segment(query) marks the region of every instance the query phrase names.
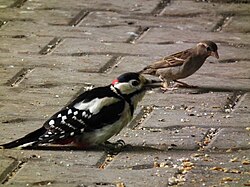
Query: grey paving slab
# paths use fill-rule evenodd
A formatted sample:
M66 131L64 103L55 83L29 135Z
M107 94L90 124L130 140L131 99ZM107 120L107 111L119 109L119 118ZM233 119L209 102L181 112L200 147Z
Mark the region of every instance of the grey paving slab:
M15 165L15 160L11 158L9 158L2 154L0 154L0 162L1 160L0 165L0 182L4 181L6 176L12 169Z
M105 75L98 75L90 73L86 73L78 72L77 70L73 69L60 69L52 68L54 69L49 69L45 67L36 67L31 73L27 75L27 79L26 79L21 83L24 85L39 85L48 83L55 84L55 85L60 84L63 80L63 84L71 86L72 84L76 85L79 84L85 86L86 84L103 85L109 84L113 80L111 79L110 81L98 79L101 77L105 77Z
M249 24L248 24L250 20L249 16L236 16L232 18L228 24L226 28L225 26L222 30L226 32L236 32L245 33L249 33L250 29L250 28Z
M191 17L160 17L140 15L135 15L129 16L131 15L122 14L114 12L108 12L96 11L89 15L83 20L79 26L87 26L104 27L102 26L108 27L123 25L131 25L149 27L162 27L173 28L177 28L181 30L188 30L205 31L209 31L216 26L216 22L218 22L222 17L219 15L208 15L210 16L205 15L205 16L201 15L197 17L194 19Z
M22 68L18 67L13 67L12 65L8 65L5 67L0 67L0 72L1 76L2 76L0 80L0 84L2 85L8 82L8 80L10 80L13 76L14 75L18 73ZM2 89L0 92L0 95L2 95Z
M136 148L137 146L141 146L159 149L164 151L169 149L180 150L195 150L199 148L199 145L196 143L202 141L207 131L207 129L203 128L189 127L185 127L181 129L175 130L166 130L159 128L156 126L153 127L148 129L143 129L143 127L139 127L136 129L142 129L140 130L134 130L128 129L124 130L116 137L112 138L112 140L122 139L123 140L128 144L130 144Z
M218 133L218 134L214 140L209 146L210 147L221 149L227 150L228 149L249 149L250 147L250 143L249 145L250 139L250 131L245 128L239 128L239 125L236 124L234 128L221 129Z
M170 111L176 112L191 113L208 112L206 113L217 112L223 112L225 104L228 102L228 98L233 95L228 92L222 93L221 93L209 91L204 93L198 93L194 92L193 94L186 90L185 92L181 93L170 92L166 93L159 92L156 88L152 93L148 92L150 93L144 97L146 98L142 101L144 105L152 105L152 102L156 107L156 111L165 110L165 112L172 112ZM161 108L157 110L157 107Z
M155 168L149 171L145 170L138 171L128 170L120 170L114 169L104 170L97 168L89 168L85 167L83 168L78 165L74 164L69 166L63 165L53 164L53 167L48 168L46 163L42 162L31 162L22 167L28 172L20 172L10 181L7 183L15 185L20 184L32 184L44 181L51 181L52 185L60 183L71 185L96 185L105 183L109 185L115 185L118 183L123 183L127 186L135 186L145 185L149 182L148 177L152 178L149 185L158 186L162 186L166 185L168 177L172 174L171 170L167 170L160 168ZM47 175L47 171L53 173L53 175Z
M233 79L232 81L232 83L234 79L249 79L250 70L249 69L250 65L250 61L240 60L235 60L234 62L230 63L223 63L223 61L222 59L222 63L214 64L204 64L204 68L203 66L197 73L197 75L206 76L213 76L213 77ZM237 67L237 71L233 71L236 69Z
M29 1L21 8L26 9L36 10L49 8L54 9L79 9L96 10L100 9L100 10L121 11L125 11L139 13L149 13L156 7L157 3L153 0L145 1L141 0L131 1L127 1L125 2L121 0L114 1L112 0L108 0L104 2L100 0L94 2L90 0L84 1L85 2L74 0L69 4L68 1L64 0L60 1L60 3L57 2L59 1L53 0L48 2L46 1L42 2L37 0L33 1Z
M14 53L12 54L19 53L28 53L26 54L33 53L37 53L54 38L50 37L37 37L19 38L10 38L2 37L1 40L2 43L1 44L0 51L5 52Z
M156 56L162 56L166 54L168 49L173 52L177 50L183 50L192 46L192 44L184 43L186 44L171 44L166 46L162 45L150 44L137 44L121 43L99 42L92 41L88 41L88 46L84 45L87 41L88 40L70 39L65 39L65 41L59 46L55 49L53 53L56 54L64 54L85 53L92 53L99 54L97 53L111 54L117 54L135 56L139 56L141 55L148 56L152 54Z
M79 12L78 10L59 10L61 9L54 10L56 9L49 10L51 9L45 10L35 10L37 11L31 10L26 10L10 8L11 9L5 8L7 9L1 9L0 14L0 18L5 21L19 20L24 21L31 21L43 23L46 27L47 24L66 25L71 21L71 19L75 17Z
M249 12L249 4L245 4L245 6L241 6L241 4L233 3L221 3L218 1L210 2L202 1L182 0L179 0L171 2L170 6L165 7L164 12L162 15L175 16L190 16L202 14L216 14L229 15L237 12L237 14L248 14Z
M247 164L249 161L249 150L243 150L245 151L240 150L240 151L229 152L225 153L208 153L203 156L194 157L194 167L191 171L186 174L186 181L184 186L249 186L249 164Z
M203 128L206 127L206 128L211 127L217 128L226 127L247 127L249 122L249 119L247 115L235 114L237 115L231 114L227 114L220 112L204 112L195 110L193 110L197 112L187 112L183 110L172 110L156 109L150 114L149 118L145 120L145 122L140 125L143 128L157 128L155 127L162 129L176 129L183 128L187 126L193 127L192 126Z
M192 42L190 43L196 42L198 43L199 41L206 40L211 40L219 43L222 42L233 44L242 44L248 44L250 40L250 36L248 34L236 33L231 33L223 32L223 34L220 32L204 32L188 30L184 30L186 31L184 33L182 29L166 28L152 28L143 36L142 36L138 42L139 43L143 42L148 43L152 43L165 44L173 42L175 43L180 42L178 43Z
M60 1L56 0L46 1L37 0L19 1L4 1L0 2L0 123L0 144L16 139L41 126L46 119L61 108L87 87L91 85L100 86L109 84L116 76L128 71L138 71L150 63L170 54L195 46L198 41L206 39L214 40L218 44L220 57L219 61L210 57L200 70L183 81L200 87L196 89L180 89L170 92L163 93L158 89L149 91L137 109L132 123L111 140L123 139L130 145L117 155L107 155L101 148L84 150L68 146L51 146L39 147L39 150L0 150L0 178L3 186L39 186L43 185L58 186L113 186L117 187L132 186L249 186L249 94L249 21L249 3L224 3L187 0L165 1L154 0L118 1L112 0ZM63 39L54 46L48 43L55 38ZM38 52L46 46L51 49L44 54Z
M131 35L137 30L137 27L131 26L119 26L115 27L97 28L85 27L59 26L53 25L45 27L44 23L36 22L11 21L2 28L0 32L0 35L12 37L24 36L28 37L31 36L52 37L56 37L60 36L63 38L80 38L88 40L101 41L126 42Z
M241 101L240 105L238 105L237 109L236 107L236 112L246 114L246 115L249 114L250 110L249 105L250 107L250 97L249 93L246 93L244 96L243 100Z
M16 0L1 0L0 5L0 9L3 9L8 7L12 5L15 1Z
M48 56L43 55L33 54L29 55L23 54L13 55L9 53L2 53L1 55L0 53L1 62L0 60L0 65L3 69L3 73L5 72L9 72L13 71L13 73L12 73L5 77L4 78L3 83L7 79L14 75L15 75L14 71L17 71L19 67L20 68L33 68L38 67L67 70L72 70L84 73L85 72L93 73L94 72L100 72L105 69L106 64L112 59L112 56L108 55L93 55L71 56L56 56L46 55Z

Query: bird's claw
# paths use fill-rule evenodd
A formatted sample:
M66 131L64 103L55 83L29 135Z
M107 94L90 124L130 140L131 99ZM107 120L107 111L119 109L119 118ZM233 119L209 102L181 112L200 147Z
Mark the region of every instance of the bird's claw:
M177 83L173 86L175 87L186 88L196 88L199 86L190 85L184 82L179 81L175 80L176 81L173 81Z
M116 142L112 143L108 141L106 141L103 145L104 148L107 153L112 154L117 154L123 150L126 145L126 143L122 140L117 140Z

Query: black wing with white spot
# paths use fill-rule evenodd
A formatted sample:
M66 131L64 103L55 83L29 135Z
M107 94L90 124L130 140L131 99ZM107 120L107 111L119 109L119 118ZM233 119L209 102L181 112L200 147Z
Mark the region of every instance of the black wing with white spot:
M41 136L39 138L39 143L53 142L57 140L64 139L77 135L81 134L84 130L86 126L86 119L91 115L86 112L88 111L81 111L77 109L73 108L70 108L66 107L66 108L60 111L51 117L44 125L44 126L47 130L47 132Z
M124 108L125 102L115 94L111 91L109 87L100 87L89 91L85 92L74 100L71 104L66 107L52 116L49 120L45 122L44 126L47 130L46 133L39 137L39 143L54 142L72 137L78 135L82 134L85 130L90 131L104 126L112 123L116 120L120 118L120 115Z

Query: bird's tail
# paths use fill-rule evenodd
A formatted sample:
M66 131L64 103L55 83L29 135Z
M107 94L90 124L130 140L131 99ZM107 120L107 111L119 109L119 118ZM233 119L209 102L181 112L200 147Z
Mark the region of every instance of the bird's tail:
M26 147L34 146L38 141L38 138L46 132L46 129L43 127L40 128L28 134L21 138L5 144L0 145L0 149L9 149L17 147L23 148Z

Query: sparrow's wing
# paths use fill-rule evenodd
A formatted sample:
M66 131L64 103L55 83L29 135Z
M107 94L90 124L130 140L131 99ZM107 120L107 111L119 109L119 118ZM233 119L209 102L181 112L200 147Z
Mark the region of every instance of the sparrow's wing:
M187 50L173 54L169 56L163 58L162 60L154 62L154 63L150 65L145 68L144 69L143 73L150 74L152 73L150 72L154 72L158 69L167 68L171 67L180 66L184 64L191 56L192 54L191 49L189 49Z

